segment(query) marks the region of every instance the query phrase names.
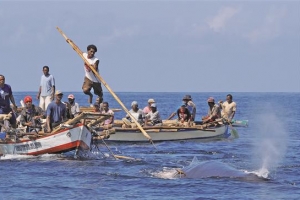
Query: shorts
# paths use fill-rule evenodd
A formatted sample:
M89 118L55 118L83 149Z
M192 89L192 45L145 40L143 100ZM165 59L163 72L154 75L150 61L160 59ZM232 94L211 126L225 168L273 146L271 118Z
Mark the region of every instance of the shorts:
M51 102L52 100L52 96L40 96L40 100L39 107L40 107L45 111L46 111L48 106Z
M99 96L101 98L103 97L103 93L102 89L101 84L100 82L94 82L89 79L86 77L84 77L84 82L82 86L82 89L85 91L90 91L93 87L94 93L94 94Z

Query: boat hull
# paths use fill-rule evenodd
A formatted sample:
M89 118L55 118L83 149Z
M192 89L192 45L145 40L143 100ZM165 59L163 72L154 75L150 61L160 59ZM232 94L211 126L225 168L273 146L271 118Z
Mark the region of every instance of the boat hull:
M92 138L92 134L84 125L80 124L74 127L62 130L56 133L51 134L32 140L19 141L15 142L10 142L0 143L0 156L8 154L34 155L38 155L48 153L50 154L71 151L77 148L80 148L86 150L90 148Z
M219 137L223 137L226 136L228 128L228 127L229 126L225 125L220 127L215 128L212 130L196 130L178 129L177 131L165 130L159 130L159 132L154 129L152 130L146 130L147 134L151 137L152 141L171 141L182 140L203 139ZM107 141L118 142L148 142L148 140L141 132L137 131L123 131L117 128L115 134L109 135L111 136L107 139Z

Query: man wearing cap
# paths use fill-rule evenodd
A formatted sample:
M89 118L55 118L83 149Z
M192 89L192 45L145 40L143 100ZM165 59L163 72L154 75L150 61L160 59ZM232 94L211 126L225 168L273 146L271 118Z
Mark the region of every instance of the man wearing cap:
M53 128L54 127L58 125L66 119L66 106L61 100L63 96L63 93L59 90L58 89L55 93L55 100L48 105L46 114L47 124L47 132L51 132Z
M156 125L160 125L162 123L162 119L161 119L159 111L158 112L157 107L155 103L152 103L150 106L151 110L152 111L148 113L145 117L145 125L155 126Z
M20 124L23 126L27 126L26 131L26 132L37 131L41 129L41 119L45 117L45 114L42 108L39 107L34 105L32 102L32 97L30 96L26 96L23 101L24 101L25 105L25 109L22 110L20 116Z
M182 105L185 105L186 108L189 112L191 116L190 121L194 121L195 120L196 110L196 106L193 102L191 96L192 95L185 95L182 100L182 104L175 112L171 113L171 115L166 119L168 120L172 119L176 114L177 112L177 115Z
M92 87L94 91L94 94L98 95L99 100L99 104L103 102L103 93L100 81L97 78L93 72L90 67L92 67L97 71L95 72L99 73L98 64L99 66L99 59L95 57L95 53L97 52L97 48L96 46L91 44L87 46L87 53L83 53L83 55L87 60L89 65L88 66L86 62L84 65L84 69L85 73L84 82L82 86L82 91L83 89L84 94L89 95L89 97L88 101L91 107L93 106L92 102L93 98L93 96L91 92Z
M131 110L130 108L129 113L141 124L145 123L144 122L145 115L143 111L138 107L138 103L137 101L133 101L131 104ZM129 115L130 114L128 114L124 117L132 123L133 121Z
M214 99L213 97L209 97L207 101L208 103L209 108L208 111L208 115L204 117L202 117L202 122L205 123L214 121L218 118L222 118L221 117L220 107L216 104L215 103Z
M233 99L231 94L229 94L226 96L226 100L223 104L223 101L219 101L219 103L222 109L221 114L222 118L224 118L230 122L232 121L236 112L236 103L231 99Z
M48 66L44 66L43 69L43 74L41 77L40 85L38 93L36 98L39 100L40 100L39 106L44 110L46 110L48 105L50 104L53 99L54 101L55 87L55 80L53 76L54 75L49 74L49 68Z
M189 111L191 115L191 121L195 121L196 111L196 106L194 102L193 103L191 95L186 95L183 97L183 101L186 106L186 107Z
M13 108L15 112L17 109L12 91L11 86L7 84L5 84L5 76L0 74L0 114L8 114L13 111L12 110L10 106L10 101L13 105ZM9 120L10 123L13 128L16 128L16 117L12 112L12 116Z
M79 105L76 101L75 103L75 96L73 94L69 94L68 97L68 102L67 107L68 111L66 111L70 113L70 118L73 118L77 116L80 111Z
M150 99L148 100L148 104L143 110L144 114L149 114L147 113L151 112L151 104L156 102L155 101L154 99Z

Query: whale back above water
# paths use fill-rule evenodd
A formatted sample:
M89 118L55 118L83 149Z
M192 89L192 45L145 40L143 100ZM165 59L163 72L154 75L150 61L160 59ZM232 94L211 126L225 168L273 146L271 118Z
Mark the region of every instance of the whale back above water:
M217 161L207 161L199 162L197 158L195 156L192 162L189 166L188 166L182 169L184 173L186 178L197 178L218 177L235 177L233 178L240 177L244 177L248 174L244 172L236 169L225 163L224 163Z

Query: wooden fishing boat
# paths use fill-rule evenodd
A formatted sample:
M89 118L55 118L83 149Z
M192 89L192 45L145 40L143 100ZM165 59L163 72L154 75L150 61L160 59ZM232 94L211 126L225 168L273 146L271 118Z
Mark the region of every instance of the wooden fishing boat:
M193 127L171 127L163 126L143 127L148 134L154 142L161 141L171 141L182 140L203 139L219 137L228 137L227 133L228 133L228 125L222 125L218 127L203 128L195 126ZM148 140L141 132L138 128L128 128L114 127L115 133L105 140L107 141L116 142L148 142Z
M91 145L92 139L101 139L109 136L114 131L105 131L99 132L95 131L91 128L90 124L97 120L97 122L101 122L111 116L107 115L98 113L81 113L79 116L73 119L69 120L55 128L51 133L34 132L26 133L23 132L19 129L11 129L1 134L2 136L0 140L0 156L3 156L9 154L34 155L59 153L71 151L76 149L76 154L79 149L86 150L90 149Z
M77 148L82 148L80 149L88 150L90 147L92 135L90 131L82 124L79 124L71 128L66 128L60 131L54 133L39 135L39 137L34 134L26 134L21 138L17 137L13 139L12 138L3 140L0 143L0 156L8 154L38 155L48 153L59 153L64 152L71 151Z

